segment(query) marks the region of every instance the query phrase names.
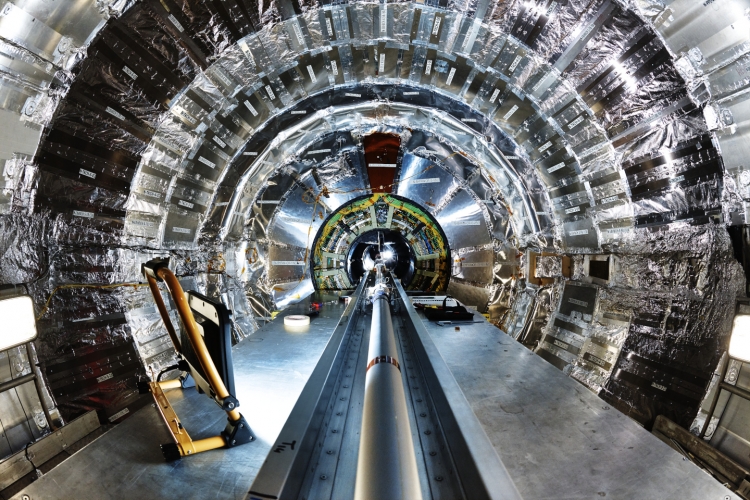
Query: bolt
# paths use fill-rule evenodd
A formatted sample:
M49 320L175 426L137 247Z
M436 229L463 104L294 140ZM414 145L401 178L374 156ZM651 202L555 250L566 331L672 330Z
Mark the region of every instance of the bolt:
M244 428L244 424L241 423L239 426L240 428Z
M438 475L438 476L435 477L435 480L438 481L442 481L443 479L443 477Z
M421 418L422 417L426 417L427 415L427 414L423 412L424 413L420 413Z
M234 404L230 402L228 405L229 408L232 409L233 409L235 405Z
M433 451L429 452L429 455L432 456L436 456L437 454L437 452Z
M329 455L335 454L334 453L334 451L332 450L327 450L326 454L327 453Z
M431 431L429 430L425 430L424 433L426 435L430 435L431 433Z
M320 478L321 480L325 480L327 479L327 475L323 474L321 476L320 474Z
M603 406L602 409L604 410L608 410L611 408L608 406Z
M192 453L191 450L187 450L187 452L186 452L188 455Z
M30 496L25 494L22 496L22 500L31 500Z
M331 432L335 434L335 433L339 432L335 429L334 428Z

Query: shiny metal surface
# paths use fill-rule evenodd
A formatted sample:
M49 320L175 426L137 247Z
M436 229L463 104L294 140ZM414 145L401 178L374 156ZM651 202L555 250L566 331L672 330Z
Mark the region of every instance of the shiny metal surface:
M376 280L372 297L367 298L372 302L372 318L367 359L360 444L354 495L355 500L371 500L383 498L422 500L422 494L414 447L411 439L412 433L400 366L404 361L399 354L390 311L390 299L384 273L384 266L376 264Z
M597 498L710 499L739 498L637 424L499 330L480 319L478 324L461 325L460 332L436 326L425 319L423 323L467 403L501 459L523 498ZM534 473L543 469L544 474Z

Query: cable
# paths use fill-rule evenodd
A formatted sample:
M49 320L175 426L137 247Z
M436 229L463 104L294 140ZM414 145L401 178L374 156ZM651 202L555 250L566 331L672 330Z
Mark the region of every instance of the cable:
M179 367L181 366L176 364L176 365L169 366L160 371L156 379L157 382L161 381L161 377L166 373L173 370L181 368Z

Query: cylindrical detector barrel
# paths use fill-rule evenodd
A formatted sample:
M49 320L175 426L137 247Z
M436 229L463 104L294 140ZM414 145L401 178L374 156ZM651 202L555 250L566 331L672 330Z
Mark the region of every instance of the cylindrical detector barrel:
M387 295L376 294L374 299L363 409L363 416L354 500L378 500L382 499L397 500L421 500L422 496L406 401Z

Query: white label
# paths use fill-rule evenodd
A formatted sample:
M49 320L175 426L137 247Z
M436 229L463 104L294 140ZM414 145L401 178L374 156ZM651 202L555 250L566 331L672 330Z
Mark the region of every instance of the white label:
M125 120L125 118L122 114L108 106L106 108L106 112L113 116L117 117L121 120Z
M337 76L339 74L337 66L337 62L335 60L331 60L331 66L333 75Z
M593 22L591 25L587 26L585 30L581 33L580 38L581 39L583 39L590 34L593 30L595 26L595 25Z
M562 162L561 162L547 169L548 173L552 173L564 167L566 163Z
M145 227L154 227L155 223L151 221L145 221L136 219L132 219L128 221L131 225Z
M343 94L347 97L350 97L361 98L361 94L349 93L347 93Z
M180 22L171 14L167 17L172 23L178 30L179 31L183 33L184 29Z
M257 200L256 203L259 204L279 204L280 202L280 200Z
M384 72L385 68L385 54L383 53L380 54L379 63L379 71L380 73Z
M542 153L548 149L552 146L552 142L550 141L548 141L537 150L539 151L537 152Z
M513 105L507 113L503 116L503 120L507 120L509 118L518 110L518 106L517 105Z
M384 163L369 163L368 165L369 167L378 168L396 168L398 164Z
M435 19L432 31L432 35L434 36L438 34L440 27L442 19L440 16L436 16Z
M329 18L327 16L326 18L326 26L329 37L333 38L335 35L334 31L332 27L332 24Z
M92 212L74 210L73 213L74 216L86 218L94 218L94 213Z
M243 152L243 155L246 156L258 156L258 153L256 152Z
M569 345L565 343L555 339L553 342L554 345L563 349L567 350L569 346Z
M565 209L565 214L570 214L580 212L580 206L574 206L576 207L571 207L567 209Z
M331 151L331 149L321 149L319 150L314 150L308 151L308 155L320 154L325 153L330 153Z
M191 230L187 228L176 227L172 227L172 232L186 234L190 234L191 232Z
M580 124L584 119L584 115L581 115L573 121L566 126L570 129L571 129Z
M625 233L629 231L631 229L628 227L620 227L618 228L611 228L605 229L605 232L610 233Z
M522 58L521 56L516 56L512 63L511 64L508 68L508 73L512 73L516 68L520 62Z
M461 121L467 123L475 123L477 120L473 118L462 118Z
M588 305L588 303L577 299L569 298L568 301L569 302L575 305L578 305L582 307L587 307Z
M143 195L144 194L150 197L157 198L161 197L161 194L150 190L144 189Z
M398 114L400 115L404 115L411 116L415 115L415 112L413 111L399 111Z
M316 83L317 82L317 78L313 69L311 65L307 65L307 70L309 75L312 82L312 83Z
M577 230L571 231L567 234L570 236L588 235L588 230L586 229L582 229L584 230Z
M386 34L387 26L387 4L380 4L380 35L382 36Z
M509 160L519 160L519 157L514 155L506 155L505 158Z
M615 195L603 199L599 202L602 204L610 203L619 199L619 196Z
M666 391L667 389L667 387L663 385L659 384L655 382L651 382L651 387L653 387L657 389L662 391Z
M465 221L453 221L448 223L448 225L455 226L478 226L482 223L478 220L469 220Z
M499 95L500 94L500 90L499 89L495 89L489 101L490 103L494 103Z
M102 382L113 378L113 373L110 373L106 374L96 378L97 382L101 383Z
M488 262L480 262L468 263L462 262L461 264L462 268L473 268L490 267L492 263Z
M291 266L303 266L305 265L304 261L271 261L272 265Z
M254 107L249 101L245 100L244 103L244 104L249 111L250 111L253 116L258 116L258 112L257 111Z
M546 17L549 17L557 10L558 4L556 1L552 1L546 13Z
M108 419L110 422L114 422L116 420L129 413L129 409L125 408L109 417Z
M427 178L425 179L411 180L410 183L415 184L440 183L440 179L438 178Z
M267 85L266 84L265 89L268 95L271 100L275 100L276 98L276 97L270 85Z
M432 60L428 60L426 64L425 73L426 75L430 75L431 71L432 64Z
M536 83L532 89L532 92L536 92L541 86L546 79L546 77L543 77Z
M451 69L446 80L446 85L450 85L454 77L456 72L456 68L451 68Z
M137 74L134 72L129 68L127 66L123 66L122 70L125 73L132 79L137 79Z
M201 164L202 163L212 169L214 169L216 164L207 159L201 156L199 156L198 160Z
M306 46L303 35L301 31L301 29L297 21L294 21L292 24L294 33L295 33L297 39L299 44L303 46Z
M294 115L306 115L306 111L304 110L294 110L296 111L291 111L290 115L291 114Z
M213 136L212 139L213 141L221 147L223 148L226 147L226 143L217 136Z
M197 123L197 119L195 118L180 106L176 106L172 109L173 113L189 122L191 125L195 125Z
M180 206L182 206L190 209L194 208L194 204L183 200L179 200L177 204Z
M89 178L94 179L96 178L96 173L86 170L81 168L80 170L79 168L79 174Z
M217 69L213 72L217 77L220 80L228 87L232 87L232 83L230 79L222 72Z
M420 92L416 91L411 91L407 92L403 92L402 95L405 96L416 96L420 95Z
M685 179L684 175L680 175L676 177L671 179L670 178L670 183L675 184L684 181Z

